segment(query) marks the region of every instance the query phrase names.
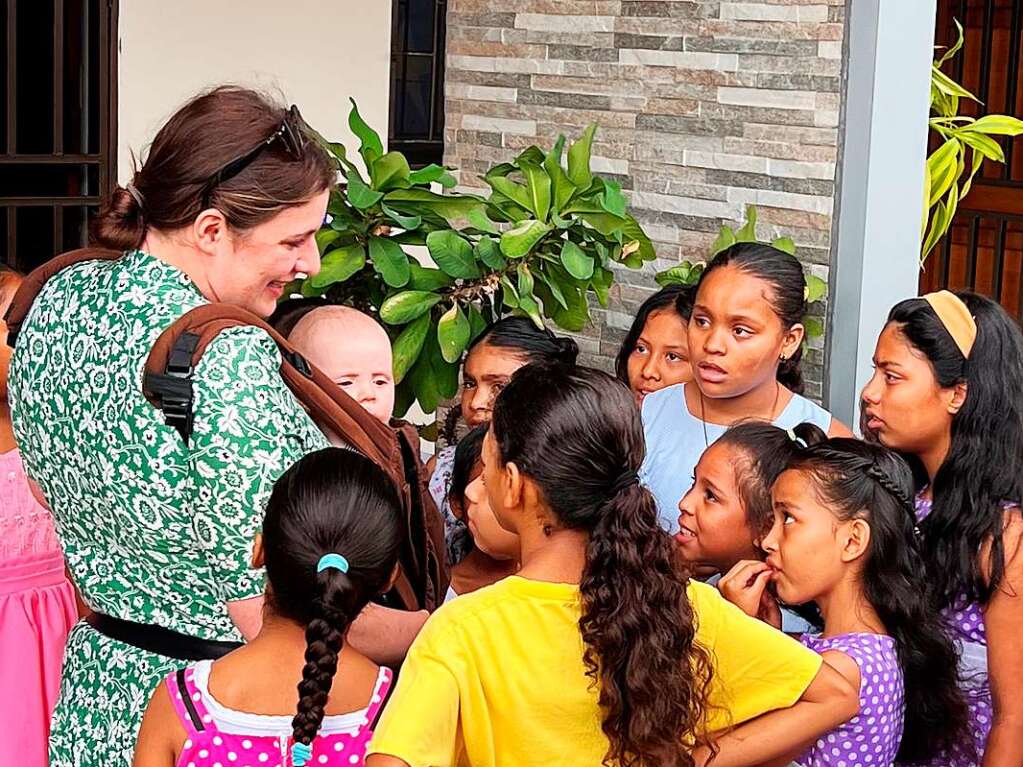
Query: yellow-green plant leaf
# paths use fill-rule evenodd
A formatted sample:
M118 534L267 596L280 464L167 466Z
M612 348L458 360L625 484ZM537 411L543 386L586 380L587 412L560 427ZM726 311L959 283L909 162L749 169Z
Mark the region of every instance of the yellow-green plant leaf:
M438 269L424 267L417 263L411 261L410 265L411 275L408 285L411 290L435 291L453 284L453 279L442 271Z
M961 151L961 143L955 139L949 139L930 156L927 161L930 179L930 191L928 207L932 207L947 191L950 186L955 182L958 159L958 155Z
M983 164L985 158L980 152L972 152L972 163L971 172L964 184L960 192L960 199L965 199L971 189L973 180Z
M960 130L955 133L956 137L965 144L978 152L986 158L997 162L1004 163L1005 159L1003 150L999 143L987 135L980 133L976 133L964 130Z
M951 222L951 217L948 213L945 205L943 201L939 201L935 208L932 216L931 223L927 236L922 247L921 256L921 261L926 258L937 243L947 230Z
M480 209L472 209L467 216L467 219L474 228L490 234L499 234L497 229L484 210Z
M500 240L500 250L507 258L520 258L526 256L541 239L551 230L550 226L539 221L533 220L528 220L503 233Z
M470 336L471 341L479 337L487 328L488 324L479 310L474 304L469 304L468 313L471 331Z
M605 190L600 197L600 204L603 209L616 216L624 218L627 214L626 209L627 202L625 197L621 190L621 187L616 181L604 179Z
M399 244L386 237L371 236L369 240L369 255L374 268L388 286L393 287L404 287L409 281L411 273L408 257Z
M969 91L957 83L944 73L937 66L932 66L932 75L931 82L941 92L949 96L954 96L962 98L968 98L979 103L979 100Z
M430 314L425 313L405 327L394 342L392 350L393 360L393 373L395 384L400 383L418 359L428 333L431 327L432 321Z
M418 185L429 184L433 182L439 182L444 187L444 176L450 176L445 167L432 163L424 167L410 172L409 177L409 182L413 185ZM454 183L454 177L450 178Z
M407 160L400 152L393 151L385 154L373 161L370 167L371 181L373 188L379 191L386 191L396 188L407 188L411 185L409 180L410 170Z
M320 271L307 281L314 289L325 288L334 284L343 282L362 269L366 262L366 255L364 247L357 242L347 246L333 249L322 258Z
M806 303L813 303L821 300L827 295L827 283L820 278L814 275L806 275Z
M381 306L380 313L381 318L386 324L401 325L410 322L426 313L442 299L441 295L428 291L413 290L400 292L386 299Z
M422 222L421 216L416 215L408 216L402 214L392 209L385 203L381 203L381 209L383 213L400 227L407 231L414 230L420 227Z
M610 288L614 278L613 272L602 267L597 267L590 282L590 286L594 291L601 306L607 309L609 298Z
M691 285L696 283L692 278L692 263L685 261L678 265L662 271L656 274L655 280L660 287L665 287L669 285Z
M411 188L394 190L387 193L384 198L389 207L404 213L419 214L423 209L443 218L450 223L457 220L466 218L472 209L485 209L483 198L463 194L456 196L441 195L422 188Z
M816 317L804 317L802 323L804 327L807 338L816 338L824 335L824 327L822 321Z
M1023 134L1023 120L1014 117L1003 115L986 115L962 127L961 131L982 133L990 135L1000 135L1015 136Z
M735 233L728 226L721 226L719 230L718 236L712 244L710 250L709 256L712 258L738 242Z
M443 359L449 363L454 363L458 361L469 342L471 333L470 322L456 302L449 310L442 315L438 323L438 341Z
M590 169L592 143L596 128L596 124L591 124L584 131L581 137L570 146L568 153L568 178L577 189L588 189L592 181L592 175Z
M594 258L588 255L575 243L569 240L564 243L561 252L561 262L567 272L574 278L580 280L587 280L592 277L594 268Z
M349 126L355 136L361 140L360 151L368 168L372 165L373 161L383 155L383 146L379 134L366 123L359 113L357 105L354 99L350 99L352 106L349 116Z
M489 268L496 271L502 270L507 267L507 262L501 254L498 243L493 238L484 236L479 239L475 247L477 257Z
M316 232L315 238L321 257L328 246L338 239L342 233L331 228L323 228Z
M538 165L524 161L519 163L527 182L526 186L528 191L530 204L529 208L538 220L546 222L548 218L551 202L551 179L543 168Z
M472 246L469 242L452 230L434 231L427 235L426 242L431 256L437 265L447 274L455 278L470 279L481 276L476 261Z
M958 19L953 19L955 25L957 30L957 40L955 44L945 52L943 56L935 62L935 66L940 66L950 59L963 47L964 41L964 33L963 28Z

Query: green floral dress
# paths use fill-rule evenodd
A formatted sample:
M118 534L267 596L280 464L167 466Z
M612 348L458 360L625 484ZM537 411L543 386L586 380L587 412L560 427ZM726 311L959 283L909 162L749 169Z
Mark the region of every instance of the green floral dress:
M51 506L66 558L82 596L93 609L126 620L159 625L208 640L240 640L225 603L259 596L263 587L263 572L251 569L252 546L272 484L301 455L329 444L279 378L279 350L266 334L252 327L225 330L207 349L194 375L194 433L188 446L143 397L140 384L145 361L156 338L176 318L207 301L185 275L162 261L137 250L114 262L89 262L66 269L46 284L23 327L10 369L10 394L16 433L29 474L38 482ZM52 767L129 765L142 714L158 681L183 663L110 640L82 622L73 630L66 653L60 697L53 720L50 751Z

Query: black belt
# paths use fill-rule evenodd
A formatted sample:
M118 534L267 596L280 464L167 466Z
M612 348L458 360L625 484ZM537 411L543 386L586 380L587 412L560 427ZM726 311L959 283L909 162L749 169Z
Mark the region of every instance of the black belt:
M183 661L195 661L220 658L243 645L241 643L201 639L183 634L160 626L137 623L94 612L85 618L86 622L96 630L111 639L130 645L148 652Z

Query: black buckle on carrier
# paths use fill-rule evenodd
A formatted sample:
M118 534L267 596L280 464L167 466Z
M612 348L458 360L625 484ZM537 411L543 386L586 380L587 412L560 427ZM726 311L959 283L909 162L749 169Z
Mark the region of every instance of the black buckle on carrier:
M145 388L157 397L167 425L173 426L187 443L193 431L193 390L191 377L193 373L192 358L199 342L199 336L185 331L176 341L170 352L164 374L145 374Z

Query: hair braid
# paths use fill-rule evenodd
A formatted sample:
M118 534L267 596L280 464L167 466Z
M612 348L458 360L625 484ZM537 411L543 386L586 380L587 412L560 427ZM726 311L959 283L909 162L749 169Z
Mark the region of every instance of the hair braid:
M315 737L322 722L329 694L336 671L344 633L324 619L315 619L308 624L306 631L307 646L302 680L297 688L300 698L296 714L292 721L294 742L310 745Z
M872 479L894 498L907 510L911 513L915 513L913 501L899 485L877 464L871 463L865 470L868 476Z

